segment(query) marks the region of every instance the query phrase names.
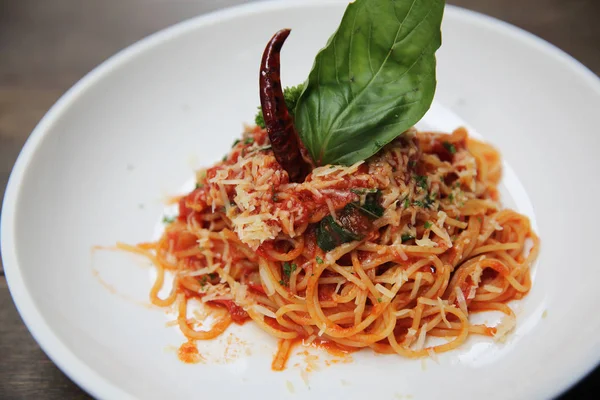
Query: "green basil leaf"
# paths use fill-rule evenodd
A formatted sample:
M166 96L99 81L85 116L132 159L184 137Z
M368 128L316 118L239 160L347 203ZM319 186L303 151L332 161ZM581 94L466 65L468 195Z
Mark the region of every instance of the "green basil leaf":
M374 215L377 219L383 216L385 210L381 204L381 191L377 190L375 193L371 193L366 196L364 205L360 208L372 215Z
M374 188L373 189L367 188L363 188L357 189L353 188L349 190L351 192L358 195L362 195L371 193L375 193L379 190L378 189Z
M336 222L331 215L329 215L321 220L317 228L316 237L318 246L325 251L329 251L344 243L362 239L362 237L344 228Z
M348 6L338 29L317 56L304 89L298 100L295 111L295 123L303 143L317 165L336 164L350 165L373 155L384 146L419 121L431 105L436 85L435 64L435 52L441 44L440 29L445 0L357 0Z

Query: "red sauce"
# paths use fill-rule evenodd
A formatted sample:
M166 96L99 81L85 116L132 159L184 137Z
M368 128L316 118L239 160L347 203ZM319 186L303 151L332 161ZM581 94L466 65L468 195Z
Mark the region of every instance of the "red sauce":
M188 232L182 231L176 232L168 232L167 235L169 241L173 243L173 250L174 252L185 250L197 246L197 237L193 234Z
M319 301L331 301L333 293L335 292L336 286L335 284L321 284L320 286L319 284L318 297Z
M264 317L264 322L270 326L278 330L280 330L286 332L290 332L290 330L289 329L282 326L276 321L278 320L268 317Z
M334 342L324 340L319 338L314 340L311 344L312 347L323 349L333 356L343 357L360 350L360 348L350 348Z
M187 342L183 343L180 347L178 351L178 358L183 362L191 364L195 364L200 362L204 360L204 359L200 354L197 348L195 341L191 340Z
M250 319L250 318L246 312L232 300L213 300L209 302L214 304L222 306L226 308L231 317L233 322L241 325Z
M197 188L179 200L179 214L178 219L183 222L187 221L188 216L194 212L201 212L207 208L208 186L204 185L204 186Z

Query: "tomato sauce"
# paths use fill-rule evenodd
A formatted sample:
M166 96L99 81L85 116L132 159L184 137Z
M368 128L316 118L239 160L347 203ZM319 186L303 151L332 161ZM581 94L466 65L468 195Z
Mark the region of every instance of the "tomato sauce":
M233 322L242 325L250 319L250 318L246 311L244 311L242 307L238 306L234 301L230 300L211 300L210 303L214 303L216 305L221 306L226 308L231 317Z
M195 364L205 360L204 359L198 350L195 341L189 340L181 345L178 350L178 356L179 360L185 363L191 364Z

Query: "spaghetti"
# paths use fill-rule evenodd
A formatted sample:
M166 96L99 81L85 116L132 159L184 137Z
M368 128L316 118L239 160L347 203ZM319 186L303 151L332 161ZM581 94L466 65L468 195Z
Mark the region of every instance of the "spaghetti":
M394 353L411 358L429 356L455 349L471 335L502 337L514 326L515 315L506 302L522 298L531 288L530 269L538 253L539 241L526 216L500 207L497 186L501 176L501 156L489 145L469 138L465 129L459 128L450 135L409 130L372 157L348 167L328 165L313 169L303 182L291 183L274 156L265 129L249 127L222 162L198 173L196 189L179 200L179 214L157 242L122 248L149 256L159 272L149 295L153 304L163 307L176 304L180 330L191 340L215 339L232 323L242 323L249 319L281 342L272 369L282 370L294 340L325 342L344 350L368 348L381 353ZM344 210L351 206L367 211L366 204L374 199L380 212L372 215L363 235L344 240L337 234L335 247L328 251L322 250L343 224ZM189 317L188 302L195 297L217 313L215 324L209 330L195 330ZM469 323L469 314L492 309L507 315L499 325L493 327ZM159 297L167 270L175 275L169 296ZM338 230L322 229L325 218Z

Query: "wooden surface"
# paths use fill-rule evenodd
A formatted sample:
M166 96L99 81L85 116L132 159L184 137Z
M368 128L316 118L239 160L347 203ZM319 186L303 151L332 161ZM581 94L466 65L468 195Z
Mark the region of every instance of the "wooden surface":
M0 0L0 199L1 201L11 168L21 148L34 126L60 95L95 66L117 51L151 33L185 19L220 8L245 2L238 0ZM494 16L523 28L551 42L569 53L600 76L600 0L452 0L448 2ZM89 398L53 365L31 337L18 315L10 297L0 261L0 399L36 398L41 399ZM600 394L600 369L564 396L565 399L597 398Z

